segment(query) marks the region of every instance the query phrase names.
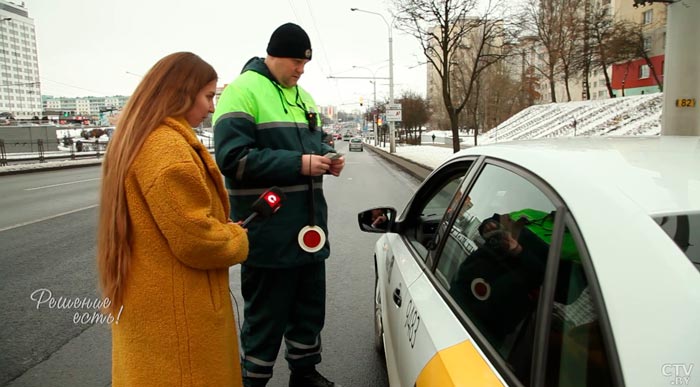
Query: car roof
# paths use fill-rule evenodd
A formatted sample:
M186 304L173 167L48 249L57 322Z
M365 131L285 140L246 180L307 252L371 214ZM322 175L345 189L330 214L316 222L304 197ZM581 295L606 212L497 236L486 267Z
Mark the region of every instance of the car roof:
M700 137L689 136L685 137L675 136L631 137L584 137L518 141L486 145L463 150L454 156L473 154L484 155L515 162L543 178L558 190L569 193L563 197L574 199L579 196L574 193L596 188L608 190L608 194L634 202L649 216L700 212Z

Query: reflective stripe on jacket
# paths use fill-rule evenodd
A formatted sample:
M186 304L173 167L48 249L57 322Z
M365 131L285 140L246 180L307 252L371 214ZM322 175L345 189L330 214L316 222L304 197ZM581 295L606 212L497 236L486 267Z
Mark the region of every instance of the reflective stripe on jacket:
M333 149L322 142L322 131L319 127L314 130L309 129L306 112L319 113L311 96L300 87L284 88L275 81L261 58L253 58L246 65L241 75L225 88L217 103L213 119L215 126L216 161L224 176L231 203L231 219L244 220L251 212L251 203L267 188L278 185L286 194L286 200L278 212L266 219L255 219L249 225L250 254L247 264L259 267L291 267L322 260L328 257L330 250L328 241L322 250L312 254L299 249L297 237L299 230L310 223L309 184L310 178L301 174L301 154L325 154ZM314 177L315 212L312 221L327 233L327 208L322 188L323 176Z

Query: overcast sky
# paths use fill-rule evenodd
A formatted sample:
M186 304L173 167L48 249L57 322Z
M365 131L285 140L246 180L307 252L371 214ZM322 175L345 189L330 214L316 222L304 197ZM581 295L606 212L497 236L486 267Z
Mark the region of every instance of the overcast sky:
M42 94L57 96L79 96L130 95L140 79L137 74L143 74L161 57L176 51L192 51L213 65L219 75L219 86L228 83L237 76L245 62L253 56L263 56L272 31L281 24L291 21L301 25L310 36L315 54L299 84L308 90L319 105L335 105L347 112L358 107L361 95L368 104L374 96L370 80L351 80L327 79L328 76L365 76L388 77L388 28L379 16L349 10L354 7L381 13L391 22L390 2L381 0L202 0L198 1L168 0L26 0L25 5L35 22L36 29ZM420 47L415 38L394 29L394 68L395 98L404 90L410 90L424 96L426 85L426 67ZM388 80L377 80L377 100L387 99L389 94ZM355 65L371 69L353 69Z

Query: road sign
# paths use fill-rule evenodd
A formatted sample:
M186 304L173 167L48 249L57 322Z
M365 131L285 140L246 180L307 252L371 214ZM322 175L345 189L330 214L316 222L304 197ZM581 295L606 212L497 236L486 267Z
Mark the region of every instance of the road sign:
M387 110L386 115L386 121L391 122L398 122L402 121L402 111L400 110Z
M386 107L386 121L391 122L398 122L402 121L402 115L401 104L395 104L387 104Z

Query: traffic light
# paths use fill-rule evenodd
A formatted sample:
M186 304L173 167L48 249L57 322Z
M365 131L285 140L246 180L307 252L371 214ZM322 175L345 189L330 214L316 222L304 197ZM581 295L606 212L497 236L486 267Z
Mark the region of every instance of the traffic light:
M359 101L360 106L363 106L363 98L364 97L360 96Z
M69 112L67 111L63 111L62 114L63 117L69 117Z

